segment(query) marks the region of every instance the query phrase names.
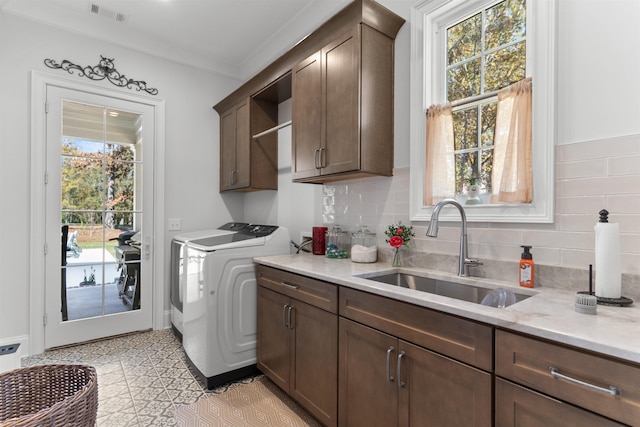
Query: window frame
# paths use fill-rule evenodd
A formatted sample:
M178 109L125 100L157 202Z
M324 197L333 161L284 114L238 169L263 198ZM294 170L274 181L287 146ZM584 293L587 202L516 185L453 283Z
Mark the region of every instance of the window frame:
M554 219L555 187L555 160L556 130L555 126L556 106L556 28L557 0L527 0L527 75L533 77L533 199L531 204L499 204L465 205L467 220L473 222L539 223L552 223ZM410 118L410 217L412 221L429 221L434 207L423 205L424 176L426 149L426 111L429 105L444 103L445 78L444 69L446 52L443 47L445 35L439 29L461 20L486 7L499 2L499 0L423 0L414 5L412 11L411 65L410 74L411 95ZM445 209L439 217L444 221L459 221L459 214Z

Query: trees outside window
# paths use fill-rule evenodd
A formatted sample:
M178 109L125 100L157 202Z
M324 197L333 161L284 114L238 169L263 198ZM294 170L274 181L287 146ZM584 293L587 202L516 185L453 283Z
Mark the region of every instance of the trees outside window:
M482 193L492 192L493 146L496 116L497 91L525 78L526 68L526 0L505 0L487 7L447 27L445 40L446 58L444 69L446 101L453 103L454 148L455 164L455 194L466 194L470 185L477 185Z

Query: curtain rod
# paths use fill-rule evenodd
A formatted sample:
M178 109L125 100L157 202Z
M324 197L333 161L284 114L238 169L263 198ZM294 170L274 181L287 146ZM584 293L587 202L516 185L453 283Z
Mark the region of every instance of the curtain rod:
M451 107L454 108L463 105L481 101L498 95L499 90L496 90L482 94L457 100L451 103Z

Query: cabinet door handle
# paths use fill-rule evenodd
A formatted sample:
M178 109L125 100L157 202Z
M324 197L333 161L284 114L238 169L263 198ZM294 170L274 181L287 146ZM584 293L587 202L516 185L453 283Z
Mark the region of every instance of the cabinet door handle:
M235 171L233 170L229 172L229 185L233 185L234 183L234 177Z
M284 282L280 282L280 285L294 290L299 288L299 286L297 285L287 284L289 283Z
M620 388L613 386L609 386L609 388L605 388L576 379L560 373L558 369L554 367L549 367L550 374L554 378L563 380L573 384L579 385L586 388L599 392L613 396L617 396L621 395L622 391Z
M320 155L319 153L320 161L320 168L325 168L326 166L326 152L325 148L320 148Z
M289 306L288 304L284 304L283 307L283 323L285 328L289 328L287 313L287 309Z
M397 374L398 384L399 388L404 388L406 384L401 379L401 366L402 360L405 355L405 351L401 351L397 358Z
M315 149L314 152L314 165L316 169L318 169L320 168L319 157L320 149Z
M388 381L393 382L395 378L391 375L390 370L390 364L391 354L394 350L394 346L390 346L386 352L386 376Z
M291 314L294 307L289 305L287 311L287 324L289 329L294 329L293 325L291 321Z

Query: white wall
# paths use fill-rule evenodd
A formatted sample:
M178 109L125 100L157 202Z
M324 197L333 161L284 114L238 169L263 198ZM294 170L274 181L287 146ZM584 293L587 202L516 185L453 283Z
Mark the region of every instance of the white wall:
M149 86L159 88L158 98L166 100L166 121L165 218L181 218L183 231L187 231L213 227L243 216L243 199L239 197L224 197L219 194L218 160L219 156L219 117L211 107L238 86L238 81L188 67L58 29L42 25L4 13L0 13L0 148L0 235L2 239L0 247L0 314L0 341L6 338L28 335L30 312L29 290L30 216L30 71L35 70L52 74L58 77L65 76L72 81L90 81L61 70L51 70L44 65L43 60L49 58L60 62L65 59L81 65L96 65L102 55L113 58L116 68L130 78L145 80ZM166 232L165 237L166 270L168 275L168 244L174 232ZM119 90L130 93L130 89L118 89L106 81L94 83L101 87ZM164 292L168 306L168 288L165 283L155 285Z
M640 1L633 0L559 0L558 57L558 121L558 145L568 144L636 134L640 133L640 81L638 74L640 63Z

